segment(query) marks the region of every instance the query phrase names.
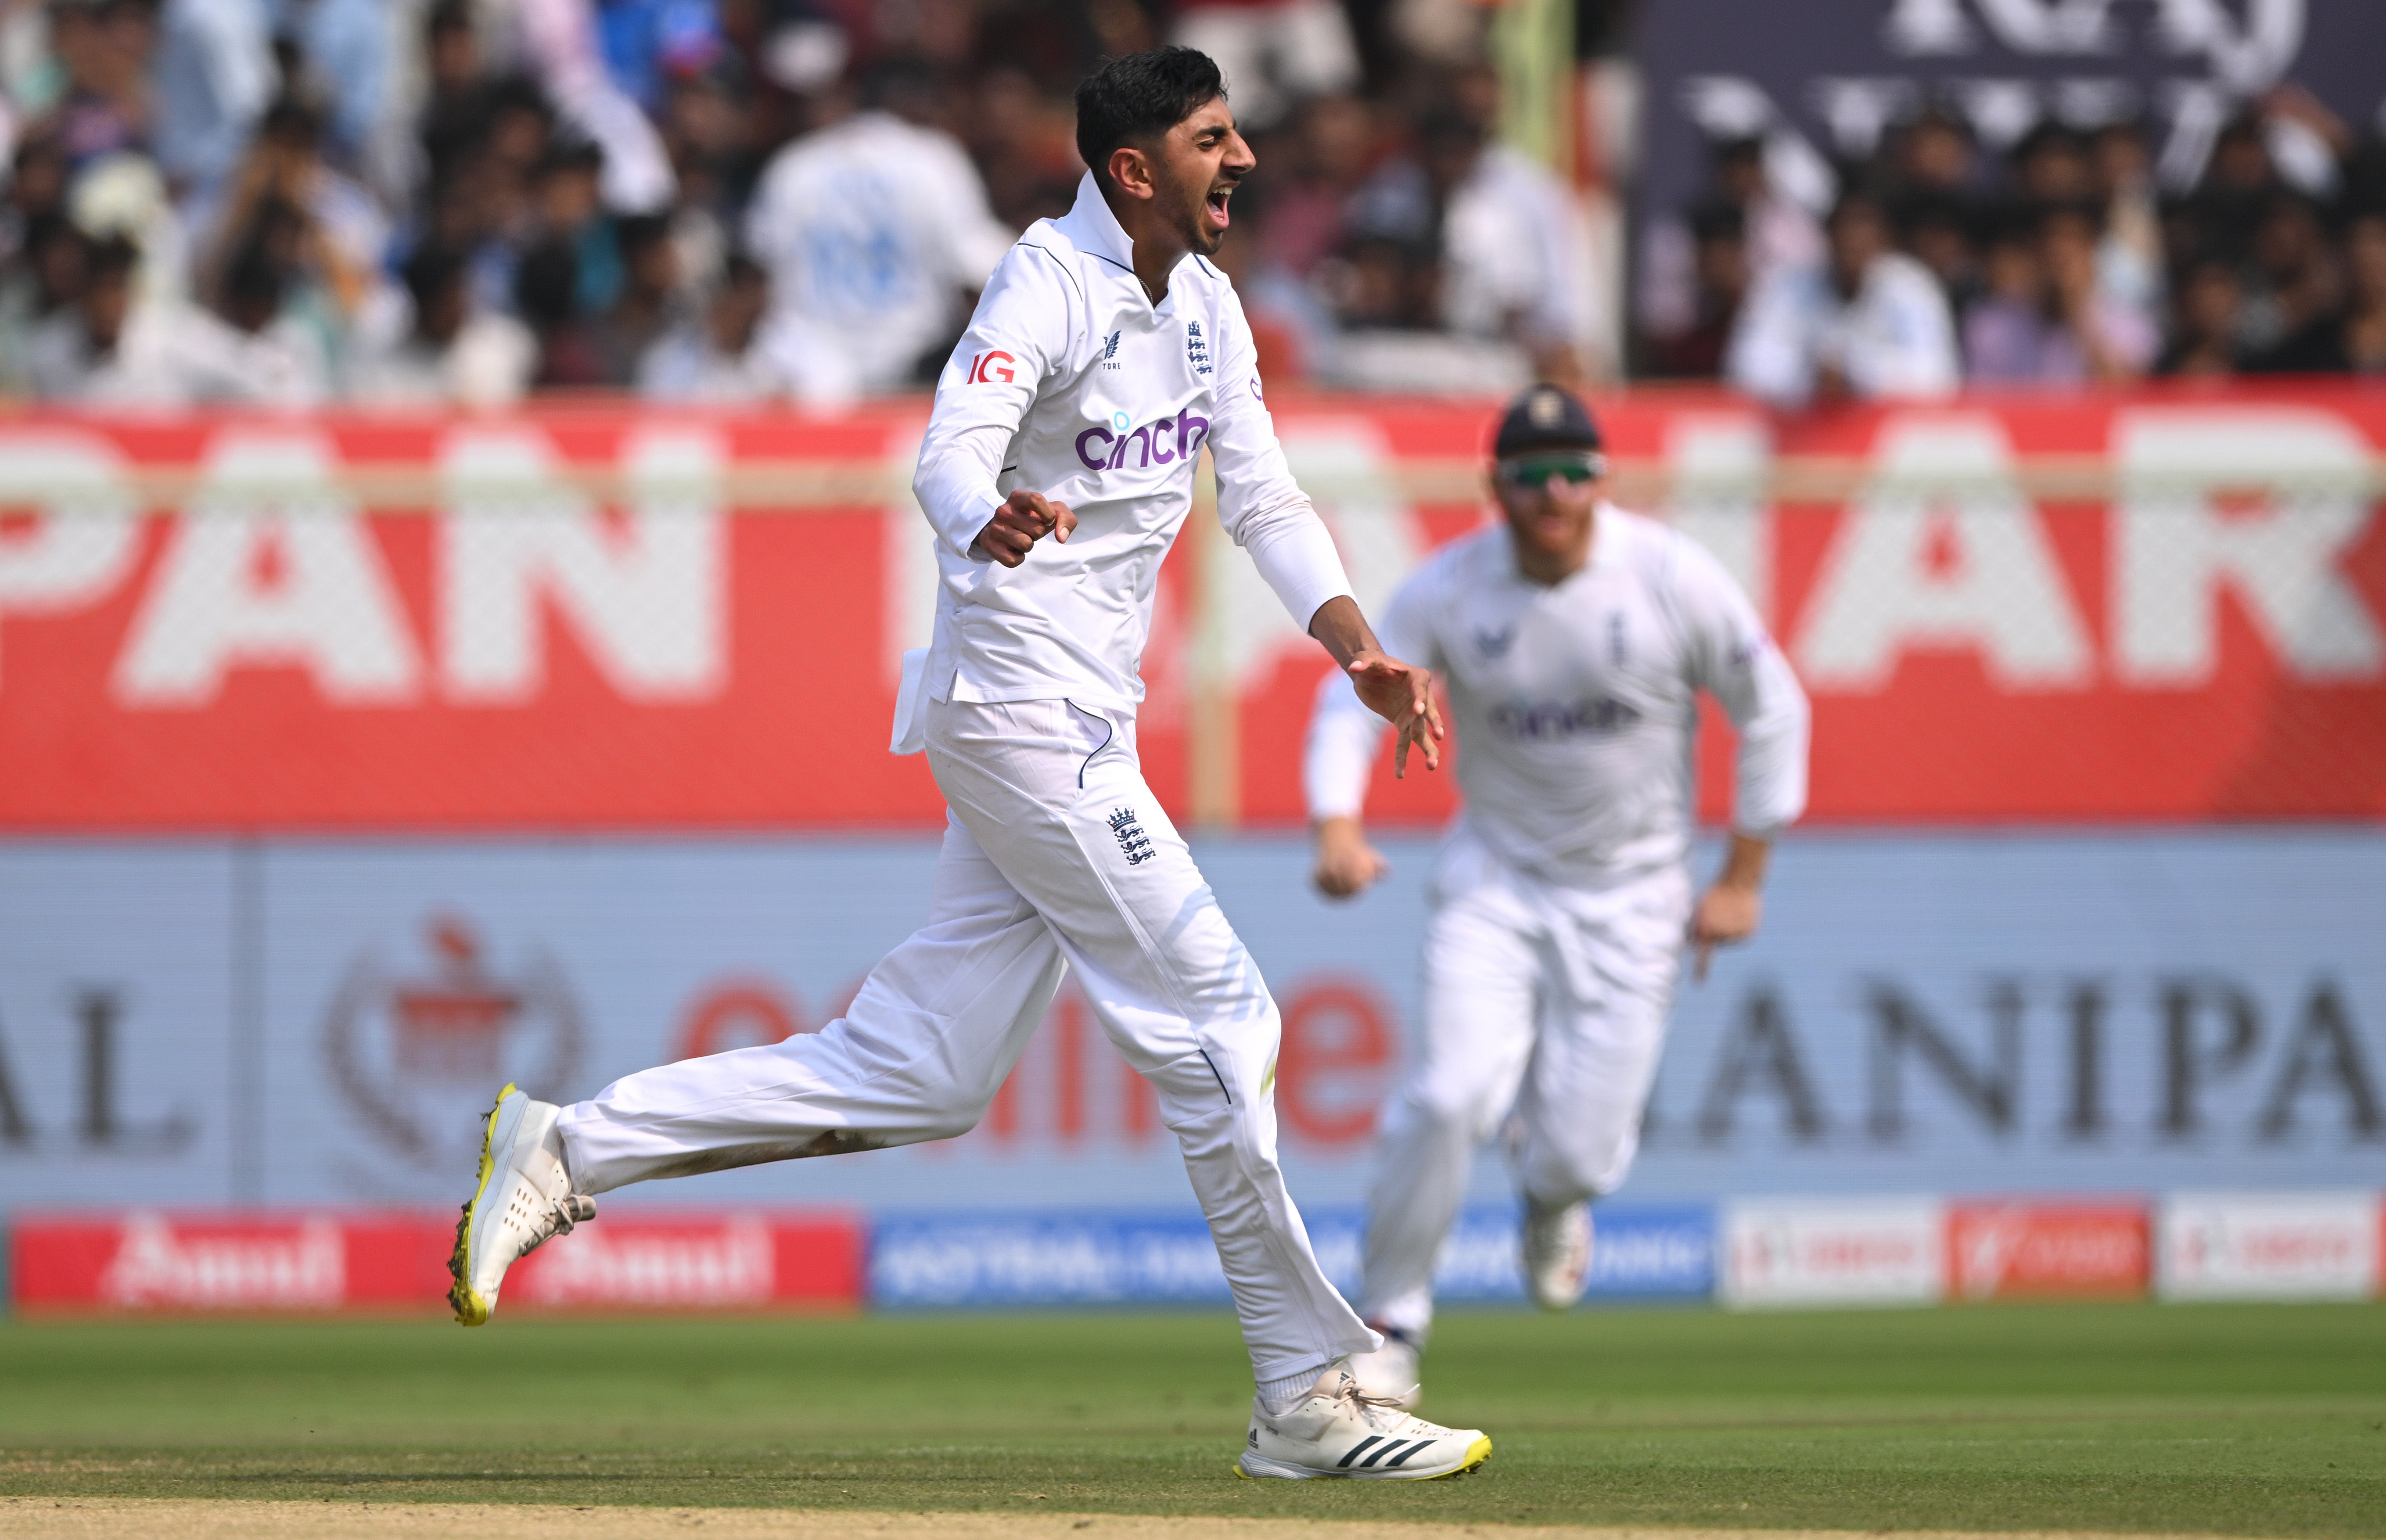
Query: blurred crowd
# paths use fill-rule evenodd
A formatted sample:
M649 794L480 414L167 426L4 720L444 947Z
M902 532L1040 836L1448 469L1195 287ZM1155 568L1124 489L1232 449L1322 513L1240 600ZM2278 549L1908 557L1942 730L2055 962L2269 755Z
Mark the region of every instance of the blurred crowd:
M1918 396L1973 387L2072 387L2157 378L2386 371L2386 141L2355 131L2307 94L2289 85L2249 106L2219 131L2191 184L2173 194L2158 190L2146 126L2129 119L2081 127L2044 121L1992 154L1954 112L1929 110L1890 131L1873 162L1837 168L1837 194L1820 212L1784 194L1773 152L1756 138L1713 145L1707 192L1694 206L1643 231L1636 291L1634 364L1643 376L1723 380L1785 405L1835 397Z
M2386 369L2386 153L2292 89L2275 93L2222 131L2192 191L2159 196L2139 126L2042 127L1993 154L1955 114L1928 112L1890 131L1875 163L1840 168L1837 201L1785 196L1764 143L1716 144L1706 194L1639 230L1628 305L1602 196L1514 148L1515 47L1501 47L1501 6L1478 0L0 0L0 396L114 406L505 405L532 391L626 391L682 402L785 400L818 409L933 382L986 274L1026 224L1069 207L1080 179L1069 92L1098 58L1174 39L1219 57L1261 168L1237 196L1226 253L1271 378L1369 390L1503 390L1533 378L1722 378L1778 401L2194 374ZM1584 0L1573 8L1576 61L1614 49L1627 0Z
M822 408L933 382L985 278L1021 229L1072 204L1080 176L1069 93L1098 58L1174 39L1203 47L1225 65L1263 170L1237 204L1230 253L1274 371L1316 378L1579 373L1595 299L1579 246L1578 203L1554 176L1497 142L1500 79L1484 60L1492 9L1467 0L0 0L0 395L114 406L504 405L533 390L634 390L661 400L788 400Z

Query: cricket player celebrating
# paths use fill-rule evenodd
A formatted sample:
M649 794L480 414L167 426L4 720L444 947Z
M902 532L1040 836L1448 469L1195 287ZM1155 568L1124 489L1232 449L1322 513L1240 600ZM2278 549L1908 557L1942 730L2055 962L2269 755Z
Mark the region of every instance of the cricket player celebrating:
M1804 807L1808 727L1807 700L1737 583L1691 539L1599 499L1602 441L1587 409L1570 391L1540 384L1519 395L1497 428L1491 488L1506 518L1438 550L1394 595L1384 620L1385 645L1442 672L1458 736L1463 808L1437 859L1425 954L1424 1028L1404 1083L1387 1107L1365 1240L1362 1314L1387 1344L1352 1362L1364 1393L1414 1406L1437 1257L1467 1187L1474 1148L1509 1119L1525 1210L1522 1258L1532 1294L1544 1308L1567 1309L1583 1293L1592 1246L1588 1202L1619 1186L1633 1160L1686 934L1702 976L1711 949L1753 933L1771 841ZM1315 883L1331 896L1358 895L1387 870L1359 819L1378 735L1358 695L1333 677L1322 686L1306 748L1305 787L1316 839ZM1694 809L1693 744L1701 688L1716 696L1740 732L1734 833L1723 875L1693 907L1687 864Z
M1230 198L1255 161L1236 129L1216 66L1197 51L1168 47L1111 61L1077 89L1078 144L1090 170L1068 216L1033 225L998 267L940 382L913 488L933 529L941 582L933 639L898 706L898 749L923 748L950 808L926 925L874 968L847 1015L815 1034L647 1070L560 1109L508 1088L491 1115L479 1190L459 1226L450 1301L467 1325L486 1320L513 1259L595 1210L592 1196L635 1181L951 1137L974 1126L1073 968L1111 1042L1153 1085L1218 1246L1259 1384L1239 1471L1247 1476L1415 1479L1461 1474L1489 1458L1488 1437L1429 1424L1361 1395L1343 1360L1380 1345L1322 1273L1278 1166L1273 1097L1278 1009L1138 768L1136 708L1159 568L1191 506L1195 459L1206 444L1217 468L1220 518L1298 620L1341 665L1363 700L1435 766L1441 730L1426 671L1385 654L1360 613L1326 531L1289 476L1255 371L1252 336L1232 287L1208 261L1227 233Z

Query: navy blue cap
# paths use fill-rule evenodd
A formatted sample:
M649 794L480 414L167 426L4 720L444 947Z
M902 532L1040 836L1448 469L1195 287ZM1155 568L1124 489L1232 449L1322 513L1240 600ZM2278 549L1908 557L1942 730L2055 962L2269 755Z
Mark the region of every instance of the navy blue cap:
M1574 392L1559 385L1543 382L1530 386L1513 399L1499 425L1492 448L1495 459L1542 450L1574 450L1598 452L1604 448L1601 434L1587 407Z

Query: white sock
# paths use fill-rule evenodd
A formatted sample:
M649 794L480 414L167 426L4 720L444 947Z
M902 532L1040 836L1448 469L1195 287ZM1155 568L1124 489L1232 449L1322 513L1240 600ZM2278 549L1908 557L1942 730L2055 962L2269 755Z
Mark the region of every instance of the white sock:
M1291 1375L1259 1383L1257 1388L1260 1404L1268 1416L1284 1417L1307 1399L1322 1380L1338 1368L1338 1364L1330 1363L1322 1369L1305 1370Z

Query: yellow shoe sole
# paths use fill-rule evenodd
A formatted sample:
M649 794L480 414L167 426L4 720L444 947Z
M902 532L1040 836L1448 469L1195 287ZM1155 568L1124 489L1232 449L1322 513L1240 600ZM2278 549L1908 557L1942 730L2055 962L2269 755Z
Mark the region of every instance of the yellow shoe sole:
M463 1206L448 1266L453 1282L446 1296L458 1324L469 1327L485 1324L491 1314L490 1302L470 1286L469 1237L475 1210L486 1196L495 1169L493 1148L494 1125L505 1098L518 1089L510 1081L501 1089L485 1122L475 1196Z

